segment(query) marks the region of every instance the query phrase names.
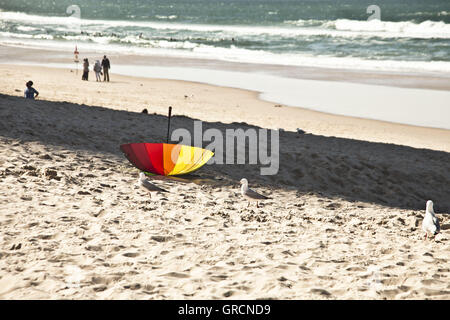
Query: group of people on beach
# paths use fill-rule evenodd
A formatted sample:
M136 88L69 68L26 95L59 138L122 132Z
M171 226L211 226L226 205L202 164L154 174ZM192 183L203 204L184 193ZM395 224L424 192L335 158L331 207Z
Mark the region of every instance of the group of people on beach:
M96 81L101 81L101 75L105 76L103 81L110 82L109 71L111 67L110 62L105 54L102 61L96 60L93 69L96 75ZM40 94L33 86L33 81L28 81L26 84L26 88L24 92L24 97L27 99L34 99ZM89 71L89 61L85 57L83 65L83 71L82 80L88 81Z
M101 63L97 59L93 67L93 71L95 72L97 82L101 81L101 75L105 76L104 77L103 81L108 82L110 81L109 76L109 71L111 67L109 59L108 59L105 54ZM83 71L82 80L88 81L89 73L89 61L86 57L83 61Z

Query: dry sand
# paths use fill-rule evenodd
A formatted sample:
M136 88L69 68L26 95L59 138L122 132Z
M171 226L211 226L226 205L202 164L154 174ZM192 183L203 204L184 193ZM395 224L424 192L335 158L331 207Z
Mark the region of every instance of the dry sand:
M297 108L279 107L256 99L256 93L184 82L112 76L112 83L81 82L71 71L2 65L0 72L0 134L0 299L257 299L450 299L450 293L450 215L450 134L448 130L423 128L322 114ZM291 130L300 127L308 133L301 135L289 130L280 133L280 170L277 176L261 176L256 165L206 165L195 173L191 183L155 181L170 194L154 194L151 199L134 186L139 172L120 153L119 144L131 142L160 142L165 140L167 117L153 113L165 114L169 105L174 106L173 128L192 128L193 119L205 120L204 128L280 128ZM443 230L434 241L424 241L420 227L427 199L432 199ZM273 198L248 208L239 191L239 180L246 176L252 188ZM26 101L21 96L25 80L34 80L43 101ZM151 115L139 113L145 107Z

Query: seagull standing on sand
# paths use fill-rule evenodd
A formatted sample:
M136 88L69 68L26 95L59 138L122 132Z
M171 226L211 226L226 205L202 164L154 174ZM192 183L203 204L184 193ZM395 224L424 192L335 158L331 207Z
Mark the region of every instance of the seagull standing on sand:
M435 214L433 207L433 202L429 199L426 204L426 211L425 216L422 223L422 228L425 233L425 238L433 236L433 240L440 231L440 226L439 221Z
M141 172L140 171L138 182L139 187L143 190L147 191L150 197L151 197L151 192L169 192L165 190L164 190L149 182L146 177L145 173Z
M260 200L271 199L263 195L259 194L248 187L248 183L247 179L243 178L240 180L241 186L241 193L249 202L247 208L250 204L250 201L256 201L257 208L258 206L259 208L258 201Z

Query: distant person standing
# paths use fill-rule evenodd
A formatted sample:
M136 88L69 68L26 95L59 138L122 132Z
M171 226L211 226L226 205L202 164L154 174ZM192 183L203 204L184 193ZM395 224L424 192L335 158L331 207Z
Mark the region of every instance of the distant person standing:
M34 100L39 94L39 92L35 89L31 86L33 86L33 82L32 81L28 81L26 84L27 90L26 88L24 94L26 99L32 99Z
M99 60L97 60L93 68L94 71L96 75L96 81L98 82L100 81L101 83L101 79L102 67Z
M104 77L104 81L110 81L109 76L110 63L109 59L105 55L102 61L102 64L101 64L103 68Z
M89 63L87 58L84 59L83 68L83 73L82 80L88 81L89 69Z

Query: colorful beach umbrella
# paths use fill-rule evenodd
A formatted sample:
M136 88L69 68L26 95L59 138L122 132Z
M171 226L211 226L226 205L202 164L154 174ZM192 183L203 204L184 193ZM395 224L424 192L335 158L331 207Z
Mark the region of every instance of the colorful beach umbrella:
M212 151L196 147L177 144L159 143L132 143L120 145L120 148L130 162L136 167L142 171L153 174L166 176L173 175L183 175L195 171L204 165L214 154Z

